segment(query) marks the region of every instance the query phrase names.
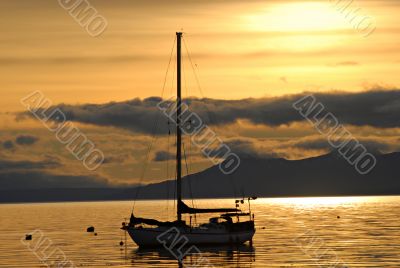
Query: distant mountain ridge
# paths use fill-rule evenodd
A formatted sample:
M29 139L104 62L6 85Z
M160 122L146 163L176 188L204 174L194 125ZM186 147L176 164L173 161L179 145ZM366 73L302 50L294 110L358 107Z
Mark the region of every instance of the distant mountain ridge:
M376 154L377 164L369 174L363 175L359 174L352 165L348 164L346 160L336 152L316 157L299 160L289 160L281 158L264 159L247 156L241 156L241 163L238 169L231 175L223 175L216 165L197 174L184 177L183 184L187 198L190 194L190 185L194 198L207 197L217 197L246 196L314 196L337 195L385 195L400 194L400 153ZM148 185L142 188L140 198L149 198L156 193L160 195L166 188L166 184L171 185L169 190L173 192L174 181Z
M231 175L224 175L216 165L201 172L187 176L182 181L185 198L210 198L251 196L268 197L291 196L326 196L349 195L393 195L400 194L400 152L385 154L375 154L377 161L376 167L367 175L361 175L341 156L336 153L332 153L316 157L299 160L289 160L281 158L257 158L246 155L241 157L241 163L238 169ZM175 181L171 180L143 186L139 189L135 188L48 189L32 190L0 190L0 202L41 202L64 201L115 200L129 200L134 199L138 191L138 199L156 199L173 198L175 189Z

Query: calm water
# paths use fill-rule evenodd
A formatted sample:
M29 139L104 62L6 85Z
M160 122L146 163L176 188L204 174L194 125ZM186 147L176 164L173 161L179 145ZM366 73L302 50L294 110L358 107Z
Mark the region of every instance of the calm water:
M256 216L257 229L253 246L245 246L238 248L223 247L219 248L200 248L202 255L194 254L185 258L185 266L202 267L208 265L215 267L381 267L400 267L400 197L344 197L342 198L306 198L260 199L252 203L252 209ZM78 267L178 267L177 261L166 251L146 251L138 250L135 244L128 239L127 247L118 245L125 233L119 230L121 223L130 213L132 202L88 202L81 203L23 204L0 205L0 267L45 267L53 261L44 259L52 250L56 250L52 256L61 256L61 252ZM136 203L135 211L138 215L150 217L156 215L162 219L173 218L173 201L145 201ZM232 200L197 200L194 205L211 207L220 205L224 206L233 204ZM39 233L35 233L32 241L25 246L20 240L25 234L39 229L48 240L40 240ZM48 242L48 247L41 245L38 250L30 251L29 248L34 246L38 240ZM95 225L98 236L86 232L86 228L91 225Z

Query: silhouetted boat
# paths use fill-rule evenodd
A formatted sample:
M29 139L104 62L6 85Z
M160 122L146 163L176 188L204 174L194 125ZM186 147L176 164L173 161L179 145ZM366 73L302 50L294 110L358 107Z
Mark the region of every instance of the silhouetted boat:
M177 97L176 104L178 108L176 114L176 133L177 137L176 148L176 180L177 220L172 222L165 222L152 219L135 217L132 212L128 225L124 223L122 229L127 231L135 243L140 247L158 247L164 245L178 244L183 243L186 245L207 245L242 244L246 242L252 243L252 239L255 233L254 216L250 211L245 213L239 209L239 202L244 203L244 200L236 200L236 208L192 208L186 205L182 199L182 189L181 185L182 173L182 134L180 126L181 106L181 45L182 33L177 31ZM188 224L182 220L182 214L199 214L202 213L219 213L219 216L210 218L208 223L201 224L197 226L192 226L192 223ZM162 239L163 234L168 234L168 239ZM246 199L250 202L256 197ZM240 221L244 217L249 218L244 221ZM179 239L179 237L184 237L184 239Z

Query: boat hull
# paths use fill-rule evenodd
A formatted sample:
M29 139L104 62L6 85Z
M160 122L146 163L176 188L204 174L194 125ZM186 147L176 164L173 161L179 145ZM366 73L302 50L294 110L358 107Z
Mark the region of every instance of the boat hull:
M247 230L232 232L224 230L213 230L197 228L188 228L172 227L173 228L160 227L156 228L128 228L127 231L134 242L140 247L158 247L184 244L185 245L222 245L237 244L235 245L243 244L248 241L251 242L256 230Z

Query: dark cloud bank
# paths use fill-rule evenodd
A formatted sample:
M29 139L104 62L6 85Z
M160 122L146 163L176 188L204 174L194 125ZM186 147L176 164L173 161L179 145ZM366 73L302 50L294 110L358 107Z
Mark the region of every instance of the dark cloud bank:
M154 156L153 161L159 162L169 160L175 159L175 154L171 153L172 152L162 151L157 151Z
M1 142L0 143L4 150L15 150L15 143L17 144L21 146L30 145L32 145L36 143L39 139L38 137L31 135L19 135L15 138L15 142L11 140L8 140Z
M244 190L245 194L265 196L306 195L347 195L400 194L399 167L399 153L376 155L378 159L377 167L365 177L361 175L340 156L334 153L319 157L293 161L260 152L249 141L231 140L228 145L241 155L242 162L238 170L230 176L222 176L216 166L188 178L196 191L196 197L233 196L226 191L227 185L232 185L232 179L237 188L233 189L236 195ZM57 167L58 163L53 161L35 162L12 162L2 160L0 164L0 185L4 202L11 200L24 200L26 189L42 189L34 195L30 195L34 201L46 196L47 200L73 200L72 194L79 200L118 199L131 199L136 191L131 188L125 190L117 189L106 180L97 177L52 175L40 170ZM305 120L291 105L308 93L274 98L233 100L191 99L186 100L192 111L198 113L207 125L222 125L232 123L241 118L257 124L278 126ZM314 93L315 98L325 106L325 110L334 114L342 124L388 128L400 127L399 113L400 109L400 90L374 90L358 93ZM155 121L163 122L157 133L164 134L168 132L165 117L155 106L162 99L153 97L142 100L137 99L124 102L116 102L100 105L91 104L74 106L62 104L57 107L65 113L67 120L101 126L113 126L147 134L155 132ZM166 198L160 192L168 187L174 187L172 181L146 186L142 198ZM293 146L306 149L324 149L328 147L324 140L296 142ZM174 156L163 151L159 151L154 156L154 161L164 161ZM368 147L379 147L378 142L366 140ZM5 189L16 189L16 195L6 195ZM43 192L42 188L70 189ZM32 139L23 138L22 144L33 142ZM87 190L70 190L78 186ZM214 184L213 191L205 186ZM64 195L63 199L56 195ZM100 190L90 190L96 188Z
M305 120L291 105L308 93L299 94L273 98L230 100L206 99L191 98L186 100L191 110L199 115L204 122L209 125L222 125L232 123L240 119L248 120L253 123L274 126L286 125ZM113 126L147 134L159 133L165 135L168 131L165 115L160 112L156 106L162 99L154 97L142 100L138 99L122 102L113 102L105 104L68 105L62 104L52 108L59 108L66 116L67 120L102 126ZM316 100L324 105L327 112L331 112L339 119L340 123L358 126L369 126L381 128L389 128L400 127L400 89L374 90L358 93L346 93L342 92L326 93L315 93ZM159 127L155 128L156 122L160 122Z
M99 187L107 187L112 185L105 179L95 176L88 176L70 175L54 174L50 172L63 164L53 159L38 161L12 161L1 159L0 162L0 190L30 189L72 188Z
M58 162L53 160L35 161L16 161L0 160L0 203L21 202L43 202L66 201L103 200L132 199L134 196L128 185L114 184L102 177L94 175L93 176L77 175L55 174L51 173L52 170L62 165Z
M31 135L20 135L16 137L16 143L20 145L31 145L37 142L39 139L38 137Z

